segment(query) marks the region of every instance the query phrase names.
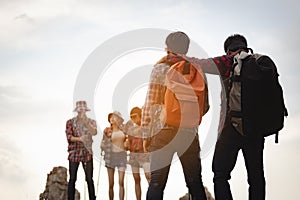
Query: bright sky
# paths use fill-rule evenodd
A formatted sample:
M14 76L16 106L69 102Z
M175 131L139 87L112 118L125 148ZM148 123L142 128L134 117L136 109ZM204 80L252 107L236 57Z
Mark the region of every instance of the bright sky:
M24 199L29 200L38 199L39 194L44 191L47 175L54 166L68 166L67 157L67 144L64 131L66 120L74 116L73 109L75 87L83 65L97 48L115 36L138 29L148 28L175 31L180 30L186 32L194 42L201 46L208 56L217 56L223 54L223 43L229 34L238 33L246 36L249 45L255 52L268 54L277 65L289 112L289 116L281 133L279 144L274 144L274 137L267 138L265 148L265 168L267 184L267 199L277 200L288 199L299 199L300 160L299 154L300 137L298 133L300 121L300 95L298 91L300 70L298 65L300 25L299 2L295 0L237 1L230 0L221 2L205 0L197 1L143 1L133 0L129 1L71 0L0 0L0 58L1 62L0 77L0 199ZM157 49L148 49L136 50L111 61L110 65L97 81L96 88L93 98L94 105L88 104L94 110L99 129L99 135L95 138L94 149L98 152L101 130L107 125L106 116L113 109L122 106L124 118L128 119L128 112L133 105L142 105L146 89L146 84L152 65L163 55L164 43ZM187 191L179 163L174 161L165 193L165 199L177 199ZM247 199L247 181L243 159L241 155L232 174L231 185L234 197L239 200ZM142 78L142 84L135 85L125 99L111 98L129 85L130 74L136 75L139 67L147 70L138 78ZM202 162L204 184L213 192L211 165L212 151L207 151ZM99 186L100 199L108 199L106 170L102 165ZM130 173L127 174L128 199L134 199L133 179ZM204 120L203 130L217 121L211 112ZM83 196L83 173L80 167L78 177L77 187ZM94 180L97 186L99 162L95 159ZM218 79L210 77L212 88L218 88ZM143 179L143 195L145 195L147 187ZM218 104L213 103L214 109L218 109ZM108 52L113 55L115 48ZM201 141L206 140L206 136L202 136ZM132 38L133 42L141 38ZM156 38L149 35L149 40ZM163 42L165 35L160 38ZM115 189L117 195L117 185Z

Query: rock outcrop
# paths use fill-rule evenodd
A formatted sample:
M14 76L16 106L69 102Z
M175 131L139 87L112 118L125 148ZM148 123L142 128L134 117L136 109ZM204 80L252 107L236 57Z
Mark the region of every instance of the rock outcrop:
M59 166L58 167L54 167L52 171L47 175L47 180L44 192L40 194L39 199L40 200L67 200L67 192L68 188L67 175L67 170L65 167ZM76 189L75 194L75 200L80 200L80 194Z

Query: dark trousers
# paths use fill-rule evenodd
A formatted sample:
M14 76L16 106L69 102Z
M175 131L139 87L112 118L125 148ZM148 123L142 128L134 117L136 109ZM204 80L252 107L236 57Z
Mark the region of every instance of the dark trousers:
M244 159L247 172L249 188L249 200L265 200L265 182L263 162L264 137L248 137L240 135L234 128L230 123L226 123L226 124L216 144L213 160L214 184L214 188L215 196L216 200L231 200L233 199L228 181L231 177L230 175L236 163L239 150L241 150L243 154Z
M147 200L163 200L163 193L166 185L170 167L174 153L177 152L182 166L186 184L188 188L193 200L206 200L205 190L202 181L201 171L200 152L200 148L198 136L197 128L182 128L178 129L170 126L165 126L157 135L152 138L150 146L150 168L151 172L150 181L147 193Z
M89 199L91 200L95 200L96 199L94 186L93 175L93 160L91 160L87 162L82 162L85 174L85 178L88 186ZM73 162L69 161L69 172L70 176L68 186L68 200L74 200L75 192L75 185L77 178L77 173L80 162Z

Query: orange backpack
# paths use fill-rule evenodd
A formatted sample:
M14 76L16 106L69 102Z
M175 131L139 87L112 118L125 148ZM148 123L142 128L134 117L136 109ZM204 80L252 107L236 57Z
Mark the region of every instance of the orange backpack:
M207 87L205 77L202 71L196 68L190 63L186 61L181 61L172 65L167 73L165 82L166 88L164 99L164 108L161 116L161 120L168 124L176 127L180 127L189 128L198 126L200 124L202 117L209 109Z

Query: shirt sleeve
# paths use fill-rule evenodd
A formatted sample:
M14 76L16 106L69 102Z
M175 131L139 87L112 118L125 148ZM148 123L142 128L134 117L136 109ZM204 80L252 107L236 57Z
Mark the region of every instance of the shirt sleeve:
M183 56L184 58L190 62L197 68L201 70L205 73L214 74L219 74L223 75L223 74L227 73L229 67L230 68L232 65L232 57L225 55L217 57L204 59L199 59L199 58Z
M72 120L68 120L66 124L66 130L65 131L68 142L70 142L71 139L73 135L72 124Z
M155 66L152 71L151 73L148 90L147 93L145 103L142 109L142 114L141 125L144 126L148 126L151 120L151 116L150 111L151 106L155 104L161 104L162 102L162 92L163 92L165 88L164 84L164 80L166 80L162 77L165 76L164 69L164 68L159 66Z

